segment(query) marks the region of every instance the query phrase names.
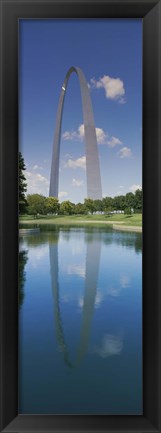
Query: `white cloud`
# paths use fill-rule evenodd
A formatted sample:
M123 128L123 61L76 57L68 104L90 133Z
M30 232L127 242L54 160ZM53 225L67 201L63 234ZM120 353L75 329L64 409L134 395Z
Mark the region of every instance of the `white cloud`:
M80 255L83 251L83 244L82 246L80 241L79 239L79 244L76 244L72 245L71 249L71 253L73 256L78 255Z
M64 158L72 158L72 155L68 153L67 152L64 156Z
M38 178L39 182L43 182L44 184L44 181L46 185L49 185L49 181L43 176L41 174L37 173L37 180Z
M126 98L121 97L118 102L123 105L124 104L126 104L127 100L126 102Z
M122 145L122 142L116 137L112 136L110 140L107 141L109 142L107 142L110 147L114 147L118 145Z
M96 135L98 144L104 144L106 143L107 135L102 128L100 128L96 127L95 129L96 131ZM81 124L78 129L78 134L81 139L85 138L84 137L84 124Z
M35 246L29 250L29 262L31 267L35 269L38 268L40 269L42 274L43 273L45 269L47 262L46 258L48 257L48 245L39 246L37 247ZM37 288L36 284L35 286L35 290Z
M95 302L94 304L95 308L99 308L99 307L103 300L103 297L100 291L98 291L95 298ZM81 309L84 305L84 297L80 297L78 303L78 305ZM84 276L85 278L85 275Z
M81 309L82 308L84 304L84 300L82 296L81 299L80 297L78 301L78 305Z
M123 346L123 342L121 337L110 334L105 334L102 341L100 347L96 347L94 348L94 352L98 354L100 357L105 358L115 355L120 355L121 351L122 353Z
M128 189L132 192L135 193L135 191L139 189L140 191L142 188L140 184L136 185L138 184L134 184Z
M131 149L127 147L123 147L123 149L122 147L118 153L118 155L121 159L126 158L130 158L132 157L132 153Z
M83 139L84 137L84 124L81 124L78 128L77 135L78 133L78 138Z
M96 295L95 302L95 307L98 308L102 302L103 298L102 294L99 290Z
M35 170L43 170L43 167L36 165L34 165L32 169Z
M27 171L26 172L26 176L27 180L29 178L31 178L32 174L31 172Z
M112 287L108 289L107 292L108 295L114 297L118 297L120 294L120 289L115 287L116 288Z
M81 187L83 185L83 181L82 181L78 179L73 178L72 181L72 185L77 187Z
M109 147L113 148L118 145L122 145L123 144L121 140L118 138L114 136L111 136L111 138L108 138L108 134L101 128L96 127L95 129L96 131L97 143L100 144L104 144L109 145ZM82 124L78 127L77 131L68 131L64 132L63 136L62 136L64 140L68 140L72 141L73 140L77 140L82 141L84 138L84 124ZM71 155L67 154L64 156L66 157L69 155L71 159Z
M107 135L102 128L96 128L96 135L98 144L106 144L107 140Z
M84 170L86 169L86 156L81 156L83 157L78 158L74 160L75 159L70 159L70 158L65 162L64 166L67 168L74 168L72 169L80 168Z
M107 295L109 295L113 297L117 297L120 296L121 292L121 289L125 289L131 286L131 280L129 276L127 275L121 275L120 278L120 286L116 287L111 287L107 289Z
M67 274L70 275L76 275L84 279L85 278L85 274L86 272L84 264L74 264L72 265L68 265L67 270Z
M82 124L78 127L77 131L65 131L62 136L63 140L67 141L68 140L72 141L77 140L82 141L84 138L84 124ZM96 129L96 133L97 139L98 144L105 144L107 140L107 135L102 128L94 128Z
M78 137L78 133L75 131L65 131L62 136L63 140L71 140L71 141L76 139L77 141Z
M68 192L64 191L60 191L62 192L59 192L58 196L59 198L66 197L68 194Z
M45 177L38 173L30 171L26 171L27 189L27 194L32 194L36 193L46 195L48 195L49 191L49 180Z
M101 78L98 79L100 80L95 80L95 78L92 78L90 81L90 86L94 88L104 88L105 92L106 98L114 100L118 100L120 103L124 103L126 102L124 98L122 98L125 94L124 84L122 80L119 78L114 78L107 76L109 75L105 75Z
M131 286L131 278L127 275L122 275L120 278L120 284L122 288L126 288Z

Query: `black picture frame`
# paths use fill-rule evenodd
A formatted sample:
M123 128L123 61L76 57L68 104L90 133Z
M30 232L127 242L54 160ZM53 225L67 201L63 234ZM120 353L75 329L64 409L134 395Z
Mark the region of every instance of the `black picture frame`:
M0 432L9 432L87 432L161 432L161 383L160 379L161 365L161 288L160 284L161 236L161 120L161 2L157 0L128 0L124 1L106 0L57 1L51 0L0 0L1 29L1 51L0 128L1 134L0 157L1 168L0 197L0 285L1 355L0 359L1 365L0 381L1 419ZM143 18L143 367L143 416L94 416L18 415L18 18L56 18Z

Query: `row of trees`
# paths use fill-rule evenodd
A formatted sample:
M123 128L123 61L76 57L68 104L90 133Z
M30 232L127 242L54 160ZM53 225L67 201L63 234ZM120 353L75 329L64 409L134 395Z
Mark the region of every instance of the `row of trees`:
M21 153L19 151L19 210L20 214L29 213L27 214L35 215L39 214L43 215L52 214L68 215L79 214L85 214L99 212L109 213L120 210L126 213L130 214L132 209L133 209L135 213L142 213L142 191L138 189L134 194L130 192L125 195L120 195L113 198L111 197L106 197L101 200L93 200L89 198L84 200L84 203L80 203L74 204L68 200L61 203L60 204L58 199L53 197L46 197L42 195L38 194L30 194L26 196L27 185L26 180L24 173L26 167Z
M24 172L26 169L25 162L24 164L24 159L20 151L19 154L19 210L20 214L22 214L26 212L28 204L27 206L26 194L25 196L27 189L27 185L26 178Z
M46 197L42 195L38 194L31 194L27 196L27 213L33 215L41 214L42 215L53 214L68 215L85 214L98 212L109 213L120 210L130 215L132 208L136 214L142 212L142 190L137 190L134 195L131 191L125 195L117 196L113 198L109 197L106 197L101 200L93 200L89 198L85 199L83 203L79 203L75 204L67 200L60 203L58 199L54 197Z

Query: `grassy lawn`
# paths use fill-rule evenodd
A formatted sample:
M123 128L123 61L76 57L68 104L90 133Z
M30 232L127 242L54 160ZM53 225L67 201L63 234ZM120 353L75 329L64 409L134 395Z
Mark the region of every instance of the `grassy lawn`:
M40 216L36 218L32 218L34 217L30 215L25 215L20 217L20 223L27 223L31 224L35 223L40 224L45 224L48 222L51 224L67 224L92 223L103 223L107 224L107 223L112 225L113 223L128 226L134 226L141 227L142 225L142 214L127 215L121 214L115 214L111 215L85 215L59 216L61 215L55 216Z

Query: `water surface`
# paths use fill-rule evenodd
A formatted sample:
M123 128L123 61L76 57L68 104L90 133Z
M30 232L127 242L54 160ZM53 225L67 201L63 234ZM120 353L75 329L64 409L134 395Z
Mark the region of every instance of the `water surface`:
M112 415L127 414L142 415L142 256L141 233L123 232L115 231L109 228L98 228L94 227L74 228L68 226L55 228L51 231L49 227L43 228L44 232L20 237L20 291L19 346L19 414L107 414Z

